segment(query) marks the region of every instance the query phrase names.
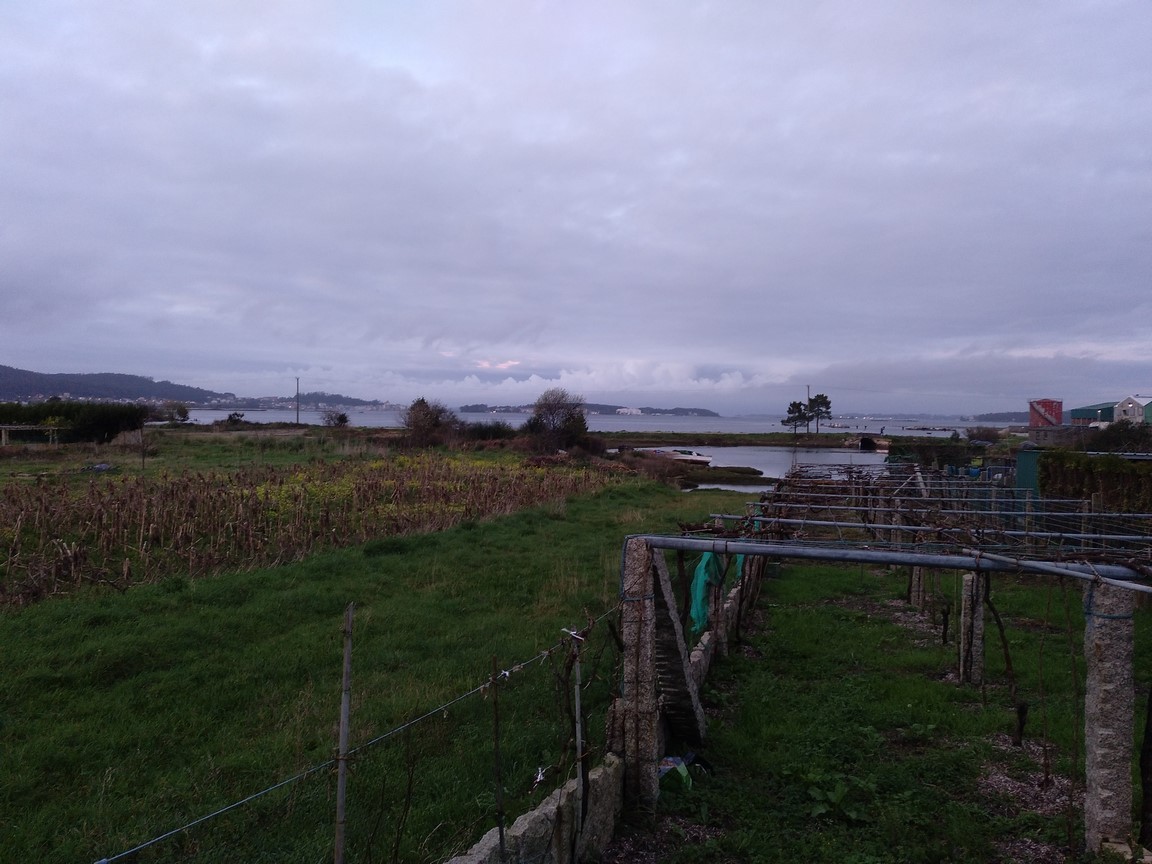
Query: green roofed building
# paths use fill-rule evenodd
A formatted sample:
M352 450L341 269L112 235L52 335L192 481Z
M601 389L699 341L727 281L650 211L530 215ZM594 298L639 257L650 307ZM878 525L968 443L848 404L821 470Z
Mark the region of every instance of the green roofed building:
M1112 423L1114 418L1116 403L1111 401L1072 409L1070 413L1072 426L1087 426L1093 423Z

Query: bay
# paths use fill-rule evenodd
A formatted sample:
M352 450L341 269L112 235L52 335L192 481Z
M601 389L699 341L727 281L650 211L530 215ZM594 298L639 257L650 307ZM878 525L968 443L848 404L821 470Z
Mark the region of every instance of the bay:
M763 415L717 416L688 416L664 414L627 415L607 414L589 414L586 419L592 432L649 432L749 434L786 431L777 418ZM821 434L843 433L947 438L956 430L962 435L968 426L1005 424L979 424L957 418L921 420L874 417L835 418L832 426L821 426ZM401 410L372 410L351 408L343 409L353 427L400 428ZM295 423L297 418L296 409L245 409L240 411L245 421L257 423ZM471 423L501 421L519 429L531 416L524 413L461 413L459 418ZM188 418L193 422L206 425L225 420L233 411L225 409L191 409ZM312 425L323 425L323 411L300 410L299 422Z
M753 495L769 489L796 464L842 464L871 465L884 463L885 452L863 452L849 448L814 448L770 446L699 446L691 447L713 458L711 465L719 467L751 467L763 473L763 482L749 485L705 484L699 487L743 491ZM711 417L672 415L592 415L587 418L590 431L603 433L621 431L638 432L721 433L746 434L782 431L777 420L761 416ZM822 428L821 433L850 433L879 435L882 428L890 434L948 437L953 428L963 432L964 423L948 427L947 431L908 430L903 424L922 425L915 421L884 418L847 418L834 428ZM402 424L400 410L346 410L350 426L366 428L399 428ZM241 412L245 421L256 423L295 423L297 416L295 409L246 409ZM519 429L531 416L523 413L459 414L467 422L501 421ZM194 409L189 412L191 422L206 425L226 420L232 410ZM323 425L323 411L301 409L298 420L304 424Z
M699 452L712 457L711 466L716 467L749 467L759 470L764 476L764 482L750 485L712 484L701 484L698 488L725 489L758 493L772 488L776 480L783 477L789 470L797 465L872 465L883 464L887 455L886 451L863 452L849 448L806 448L763 446L723 446L719 447L700 447Z

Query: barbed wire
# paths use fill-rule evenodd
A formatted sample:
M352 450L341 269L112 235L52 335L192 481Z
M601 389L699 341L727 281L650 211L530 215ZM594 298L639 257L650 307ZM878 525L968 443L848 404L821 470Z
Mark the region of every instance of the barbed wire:
M443 715L454 706L510 678L513 673L518 673L534 663L542 663L557 651L566 649L568 642L564 639L530 658L488 677L484 682L419 716L391 729L348 751L349 757L367 750L418 725L435 716ZM249 804L275 791L303 780L338 763L340 759L333 757L226 806L148 840L115 855L97 860L94 864L112 864L179 835L220 816ZM621 603L617 603L598 616L589 620L589 628L619 611ZM578 632L575 628L562 628L569 640Z

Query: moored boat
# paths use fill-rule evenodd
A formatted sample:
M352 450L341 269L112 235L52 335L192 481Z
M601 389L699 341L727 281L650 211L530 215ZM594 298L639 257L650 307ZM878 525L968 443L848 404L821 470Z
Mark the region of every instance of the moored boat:
M636 452L641 452L647 454L694 464L710 465L712 457L689 449L673 448L636 448Z

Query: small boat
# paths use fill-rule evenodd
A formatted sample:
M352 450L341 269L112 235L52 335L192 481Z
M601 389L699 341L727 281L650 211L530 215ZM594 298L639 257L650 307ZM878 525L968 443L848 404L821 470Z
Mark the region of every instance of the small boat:
M704 465L710 465L711 457L693 450L674 448L637 448L637 452L641 452L650 455L658 456L688 463Z

